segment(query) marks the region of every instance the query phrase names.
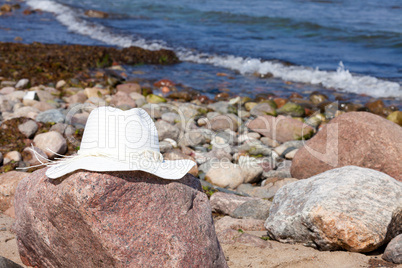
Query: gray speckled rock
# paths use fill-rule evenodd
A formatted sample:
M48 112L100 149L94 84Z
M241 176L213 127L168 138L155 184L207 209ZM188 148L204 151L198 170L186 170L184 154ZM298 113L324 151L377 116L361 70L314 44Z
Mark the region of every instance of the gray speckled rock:
M392 239L391 241L387 246L384 252L383 257L384 260L398 264L402 264L402 234L401 234Z
M193 129L195 130L191 130L185 133L184 134L179 141L179 145L185 146L189 146L194 147L198 145L200 145L206 142L206 140L205 136L203 132L197 129Z
M231 215L236 209L236 208L245 203L248 201L256 199L257 198L248 197L232 194L225 193L221 192L216 192L218 193L213 194L210 199L211 208L212 212L227 215Z
M353 166L348 166L330 170L307 179L298 181L284 186L275 195L269 216L265 223L268 232L271 237L282 242L296 242L307 243L322 250L337 250L342 249L355 252L369 252L374 250L386 243L387 229L391 221L393 211L397 208L402 206L402 183L379 171Z
M141 171L129 172L113 172L101 173L81 171L70 174L60 180L51 180L45 176L46 168L33 173L19 183L16 193L15 204L16 221L14 227L21 258L26 265L41 267L171 267L227 267L226 261L215 232L208 199L202 191L199 180L188 174L179 180L165 180Z
M180 121L181 121L180 118L179 114L171 112L166 113L162 114L162 120L163 120L171 124L174 124Z
M276 178L290 178L292 177L290 171L290 167L289 169L273 170L271 170L267 172L264 172L262 173L262 177L265 181L265 179Z
M180 129L163 120L158 120L155 124L155 126L157 130L160 142L161 141L167 138L168 138L172 139L176 141L178 138L180 134Z
M38 129L38 127L37 123L31 120L29 120L24 123L19 125L18 127L19 131L23 134L28 138L32 138L34 134L35 134Z
M236 219L229 216L225 216L217 221L215 225L216 232L220 232L225 230L228 229L232 229L236 230L241 229L244 231L263 231L265 230L264 226L264 222L263 220L251 219Z
M263 220L266 220L269 214L269 210L271 205L271 202L267 200L259 199L254 199L246 202L237 207L230 215L231 217L243 219L247 218Z
M57 109L52 109L39 113L36 117L36 121L46 123L50 122L59 123L63 123L65 119L65 117L61 111Z

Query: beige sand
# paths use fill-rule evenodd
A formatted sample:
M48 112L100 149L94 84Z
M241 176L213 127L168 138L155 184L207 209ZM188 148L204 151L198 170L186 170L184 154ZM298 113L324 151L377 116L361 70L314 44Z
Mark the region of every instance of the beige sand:
M334 252L320 251L301 245L294 245L281 243L274 241L269 241L273 248L262 248L252 247L237 243L230 245L222 245L229 267L234 268L252 267L255 268L263 267L276 268L320 268L324 267L337 268L380 267L396 267L401 268L402 266L383 261L380 254L368 256L364 254L339 251ZM248 232L258 236L263 236L266 232Z
M222 245L230 268L243 268L247 267L258 268L282 268L286 267L293 268L314 268L329 267L334 268L383 267L395 267L402 268L402 265L395 265L385 262L381 259L381 255L376 255L368 256L363 254L346 252L322 252L300 245L291 245L270 241L272 248L264 248L252 247L241 244ZM14 221L12 218L0 213L0 255L17 263L23 265L19 257L15 236L11 231L11 227ZM262 235L263 233L254 232L255 235Z
M4 257L10 260L25 267L27 267L22 264L22 262L19 256L17 245L16 241L15 234L11 232L11 228L13 223L14 223L14 219L1 213L0 214L0 256Z

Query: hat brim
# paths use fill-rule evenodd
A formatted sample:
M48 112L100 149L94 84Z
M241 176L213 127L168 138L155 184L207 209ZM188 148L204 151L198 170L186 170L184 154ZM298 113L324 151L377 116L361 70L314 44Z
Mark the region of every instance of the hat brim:
M130 163L109 158L103 157L97 157L87 156L89 157L80 158L76 160L73 158L66 161L61 161L57 164L51 166L46 172L46 176L52 179L58 178L72 172L81 169L100 172L113 171L131 171L138 170L150 173L164 179L177 180L185 176L196 163L194 161L186 159L180 160L166 160L162 162L152 161L145 159Z

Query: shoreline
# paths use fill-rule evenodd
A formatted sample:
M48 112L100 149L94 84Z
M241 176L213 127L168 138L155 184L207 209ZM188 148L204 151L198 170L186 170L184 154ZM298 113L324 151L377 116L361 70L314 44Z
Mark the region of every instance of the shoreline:
M181 63L174 51L165 49L153 51L137 47L119 48L107 46L44 44L37 42L29 44L4 42L0 42L0 82L7 80L16 81L25 78L30 80L30 86L55 86L58 81L64 80L72 86L83 87L90 87L100 84L105 87L114 87L118 84L132 81L147 85L151 85L158 80L151 81L141 78L133 78L134 74L142 71L133 71L133 75L129 73L122 67L126 66L130 67L148 65L171 65ZM356 106L355 111L373 111L358 99L354 101L344 97L350 93L333 90L327 90L321 94L319 89L311 93L326 95L326 101L339 101L339 109L347 111L350 106ZM196 89L189 88L185 85L175 85L174 91L186 91L194 97L204 94L213 95L223 94L232 97L244 97L249 95L241 92L232 92L224 88L208 94L208 92L198 93ZM402 110L402 103L396 98L385 97L377 98L368 96L368 103L377 101L382 102L381 106L387 110L381 115L386 116L393 111ZM298 92L278 94L278 90L272 94L268 88L266 93L262 92L253 94L257 102L263 99L283 98L292 99L306 99L306 94ZM310 109L317 108L313 105L299 101L303 105ZM225 73L217 73L216 76L223 76L231 79L230 75ZM388 102L394 103L386 108ZM367 99L366 95L359 95L363 98ZM170 77L161 77L160 79L166 78Z

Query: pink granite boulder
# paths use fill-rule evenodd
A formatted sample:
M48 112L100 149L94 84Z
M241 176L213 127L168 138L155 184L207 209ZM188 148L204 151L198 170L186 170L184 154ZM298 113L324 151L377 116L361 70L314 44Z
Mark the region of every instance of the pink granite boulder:
M402 181L402 127L377 115L366 112L350 112L339 116L332 120L300 149L296 153L292 161L291 172L292 177L300 179L308 178L331 169L351 165L373 169L380 171L389 175L397 180Z
M55 180L48 179L45 174L45 169L41 169L21 181L17 189L15 200L16 221L14 226L21 258L25 265L40 267L227 267L224 255L216 236L207 195L202 192L199 181L190 174L179 180L164 180L142 171L100 173L85 171L79 171Z

